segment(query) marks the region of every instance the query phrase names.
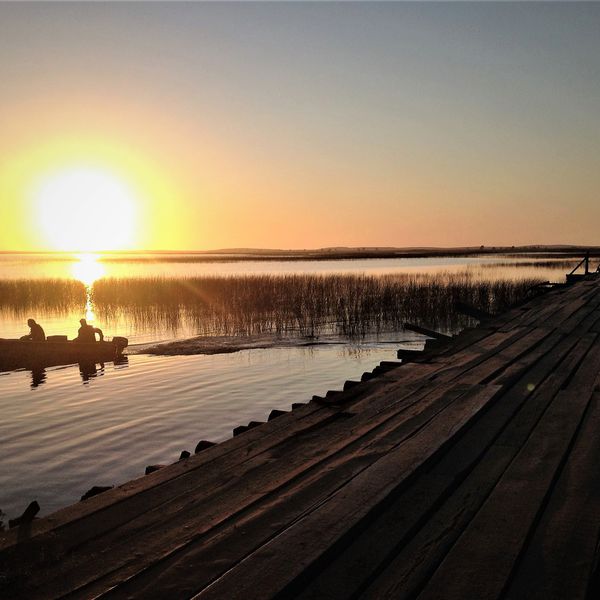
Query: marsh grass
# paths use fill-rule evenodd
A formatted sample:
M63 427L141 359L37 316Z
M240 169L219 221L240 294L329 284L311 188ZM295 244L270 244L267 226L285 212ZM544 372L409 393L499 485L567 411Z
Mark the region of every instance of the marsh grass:
M326 333L354 338L373 333L400 331L405 320L443 331L453 332L473 323L455 311L456 302L464 302L493 313L502 311L525 297L532 286L540 281L534 277L508 280L483 279L468 272L460 273L371 275L357 274L311 274L208 276L184 278L153 277L149 278L104 278L95 282L90 291L80 282L74 280L44 279L0 281L0 311L11 316L64 315L75 310L83 311L89 291L96 318L108 327L125 321L134 331L148 329L176 334L183 328L201 335L249 335L262 334L316 336Z
M574 267L580 261L571 259L560 259L546 260L528 261L524 260L518 261L507 261L487 263L482 263L478 266L484 269L495 269L504 267L515 268L546 269L555 269L561 272L567 271Z
M500 312L525 297L532 286L541 280L525 278L507 281L483 281L465 273L440 273L433 275L422 274L412 275L297 275L207 276L191 278L107 278L98 280L92 288L92 301L97 317L105 323L125 318L135 327L152 327L175 333L183 324L190 326L200 335L246 335L263 334L315 336L325 332L355 338L371 333L400 331L404 320L445 331L455 331L469 324L468 319L454 311L455 302L464 302L490 312Z
M86 304L86 289L84 284L77 280L54 279L26 279L22 280L0 280L0 311L11 316L20 317L27 315L34 315L40 312L63 315L76 308L84 308Z

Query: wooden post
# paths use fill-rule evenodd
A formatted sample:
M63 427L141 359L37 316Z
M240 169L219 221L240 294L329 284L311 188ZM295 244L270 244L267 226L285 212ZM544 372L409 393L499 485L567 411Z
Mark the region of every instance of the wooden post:
M194 453L196 454L202 451L215 445L215 443L207 440L200 440L196 446L195 449Z
M40 511L40 507L37 501L32 501L27 507L21 516L17 517L14 519L9 520L9 528L17 527L23 524L30 523L34 519L36 514Z
M109 490L115 486L110 486L94 486L87 491L84 495L82 495L80 500L82 501L92 497Z
M270 421L280 416L284 415L288 411L277 410L279 409L273 409L270 413L268 417L268 421Z
M146 466L145 473L145 475L148 475L163 468L168 465L160 464L153 464L155 465L150 465Z

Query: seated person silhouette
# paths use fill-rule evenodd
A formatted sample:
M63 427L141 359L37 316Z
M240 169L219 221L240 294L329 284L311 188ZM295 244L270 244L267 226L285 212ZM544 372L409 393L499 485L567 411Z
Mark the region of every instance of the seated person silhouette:
M22 340L37 341L46 341L45 333L43 329L34 319L30 318L27 322L28 326L30 327L30 331L29 335L22 336L20 339Z
M86 319L80 319L81 326L78 331L78 335L74 341L87 343L92 342L96 342L95 334L98 333L100 341L103 341L103 332L98 328L96 328L88 324L87 323Z

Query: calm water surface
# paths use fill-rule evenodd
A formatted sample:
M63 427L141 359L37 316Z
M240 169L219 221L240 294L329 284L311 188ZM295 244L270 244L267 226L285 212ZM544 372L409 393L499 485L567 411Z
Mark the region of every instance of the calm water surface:
M128 260L124 256L82 254L77 255L29 254L0 254L0 278L11 279L50 278L79 279L87 283L102 277L151 277L155 276L176 277L196 277L204 275L292 274L297 273L359 273L376 274L449 271L456 272L468 269L485 277L485 269L498 265L494 277L518 277L522 269L499 266L508 263L531 263L533 259L488 255L481 256L328 260L238 260L211 262L196 262L193 255L176 255L172 261L164 255L149 254ZM539 269L529 269L525 276L531 276L532 272L539 273ZM556 269L549 267L545 272L554 274Z
M358 379L364 371L371 370L382 360L394 360L398 344L369 344L353 346L335 344L326 346L242 351L230 355L157 357L141 355L129 357L127 365L107 364L85 382L77 366L49 368L33 377L29 370L0 374L0 438L2 442L2 466L0 470L0 508L11 518L20 514L31 500L37 499L45 514L76 501L90 486L118 484L142 475L147 464L175 462L183 448L192 451L200 439L219 441L230 438L232 429L251 420L265 420L273 408L289 410L292 402L308 401L313 394L323 395L330 389L340 389L345 379Z

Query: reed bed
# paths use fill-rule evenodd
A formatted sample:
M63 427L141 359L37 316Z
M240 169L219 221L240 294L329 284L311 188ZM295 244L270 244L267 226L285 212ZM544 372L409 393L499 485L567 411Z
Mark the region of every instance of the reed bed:
M526 261L503 261L486 263L482 263L478 266L485 269L493 269L502 267L519 268L523 268L556 269L563 272L575 267L579 261L579 260L569 259L558 259L548 260Z
M165 331L177 331L184 323L202 335L246 335L263 334L316 336L325 332L355 338L368 334L401 330L404 320L445 331L455 331L469 324L468 319L456 313L454 306L459 300L490 312L499 312L522 299L539 280L526 278L513 280L483 281L466 273L439 273L434 275L314 275L310 274L231 276L207 276L192 278L105 278L94 283L91 296L97 318L106 323L126 318L135 327L146 327L150 324Z
M86 286L81 282L76 280L54 279L26 279L22 280L0 280L0 311L15 317L21 317L27 315L34 316L39 313L64 315L75 308L84 308L86 304Z

